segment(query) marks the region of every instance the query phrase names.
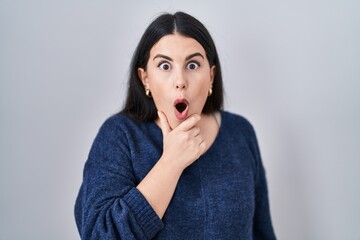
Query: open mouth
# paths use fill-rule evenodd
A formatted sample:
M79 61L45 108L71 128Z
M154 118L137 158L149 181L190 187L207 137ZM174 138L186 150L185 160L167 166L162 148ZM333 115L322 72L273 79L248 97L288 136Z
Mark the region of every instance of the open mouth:
M181 103L177 103L175 106L178 112L182 113L187 107L187 104L183 102L179 102Z
M189 109L189 103L186 99L182 98L183 99L176 99L174 103L175 116L181 121L186 119L188 115Z

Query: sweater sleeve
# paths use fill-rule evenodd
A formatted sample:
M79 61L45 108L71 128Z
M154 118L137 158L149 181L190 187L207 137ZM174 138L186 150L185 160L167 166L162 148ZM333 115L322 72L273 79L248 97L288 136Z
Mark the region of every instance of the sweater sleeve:
M250 144L255 160L255 211L253 227L253 240L262 239L271 240L276 239L272 224L269 205L268 192L265 171L264 167L262 163L260 152L255 132L250 124Z
M151 239L163 228L163 224L161 220L143 196L136 188L136 181L133 171L131 161L131 154L126 137L119 124L111 118L103 124L93 144L87 161L84 168L83 182L78 195L75 206L75 218L80 235L82 239Z

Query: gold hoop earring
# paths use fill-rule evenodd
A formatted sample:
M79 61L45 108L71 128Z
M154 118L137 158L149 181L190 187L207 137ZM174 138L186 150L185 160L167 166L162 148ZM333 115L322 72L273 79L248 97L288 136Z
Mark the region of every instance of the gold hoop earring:
M213 92L212 88L209 88L208 95L209 96L211 96Z
M147 97L151 98L151 94L149 89L145 89L145 93Z

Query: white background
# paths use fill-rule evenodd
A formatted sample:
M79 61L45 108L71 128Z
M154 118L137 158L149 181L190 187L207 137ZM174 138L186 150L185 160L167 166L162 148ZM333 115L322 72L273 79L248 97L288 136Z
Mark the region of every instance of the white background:
M80 0L52 1L0 0L0 239L79 239L73 215L74 202L81 183L83 166L94 137L103 121L121 108L125 95L127 73L132 54L145 28L160 12L182 10L192 14L205 24L215 40L222 64L226 94L225 109L243 115L249 119L256 129L267 174L273 223L279 239L311 240L324 239L360 240L360 2L355 0L255 1L141 1L110 1Z

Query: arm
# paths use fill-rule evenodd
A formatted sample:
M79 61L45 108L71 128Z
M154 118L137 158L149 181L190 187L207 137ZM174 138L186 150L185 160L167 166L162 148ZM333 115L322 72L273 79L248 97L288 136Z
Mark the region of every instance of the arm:
M131 156L126 137L122 130L113 119L108 119L101 128L94 142L84 169L83 182L75 206L75 216L77 225L82 239L150 239L158 233L163 228L163 224L146 200L137 189L135 185L136 181L132 168L131 160Z
M267 185L265 170L262 163L259 147L255 132L251 125L250 126L251 131L249 135L250 137L250 142L251 150L253 153L255 161L255 211L253 229L253 239L264 239L269 240L276 239L274 231L272 225L269 204Z
M254 228L254 239L276 239L272 225L269 205L267 185L266 181L265 172L263 166L260 161L258 167L257 165L258 170L255 188L255 205Z
M84 170L84 180L75 207L75 216L81 237L85 239L151 239L164 227L160 219L166 210L175 190L179 178L183 170L200 156L202 150L195 151L194 147L200 149L204 149L205 144L199 134L199 129L194 126L200 118L197 116L191 117L174 130L170 129L165 116L160 113L161 125L164 137L164 150L161 158L143 180L136 186L132 168L130 152L127 147L127 143L123 133L117 129L112 128L104 124L95 141ZM190 137L195 141L189 141Z
M195 127L195 124L201 119L197 114L190 117L173 130L170 127L166 117L162 112L158 112L164 140L164 149L162 157L137 187L139 191L143 194L160 218L162 218L170 202L181 174L184 169L197 159L198 159L205 149L205 143L201 137L199 128Z

